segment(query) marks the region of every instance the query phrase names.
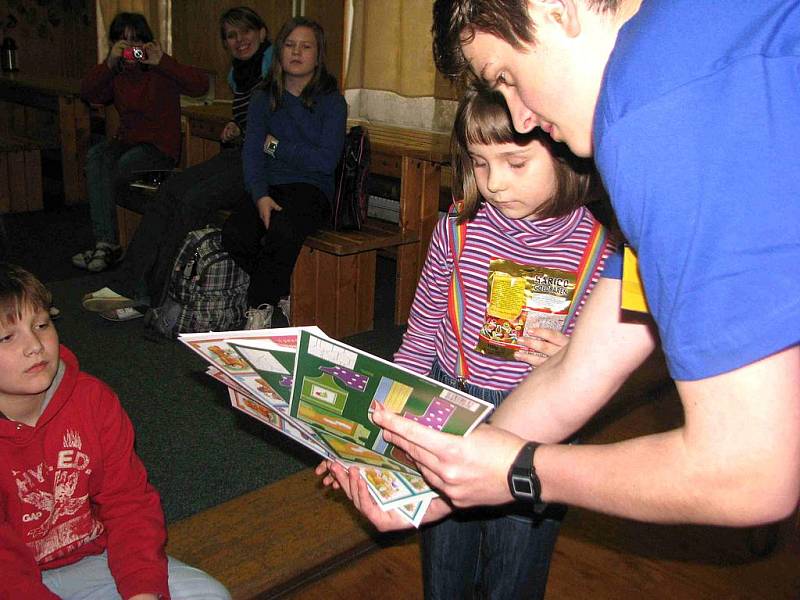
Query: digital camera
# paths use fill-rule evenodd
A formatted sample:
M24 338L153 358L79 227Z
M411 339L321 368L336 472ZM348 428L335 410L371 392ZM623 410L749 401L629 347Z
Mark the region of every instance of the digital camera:
M146 57L145 48L138 46L131 46L123 49L122 54L122 58L126 60L137 61L143 61Z

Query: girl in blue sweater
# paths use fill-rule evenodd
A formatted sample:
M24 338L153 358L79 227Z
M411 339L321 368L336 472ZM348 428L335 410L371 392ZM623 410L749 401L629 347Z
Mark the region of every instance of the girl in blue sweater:
M291 274L305 238L328 220L330 213L330 199L334 192L334 173L344 145L347 110L346 102L338 91L336 79L328 72L324 62L325 36L320 24L298 16L290 20L281 29L275 43L276 55L265 83L253 93L248 113L248 131L243 150L245 184L252 200L242 204L228 219L223 230L223 243L237 264L250 275L248 329L269 328L275 305L280 305L288 320L288 298Z

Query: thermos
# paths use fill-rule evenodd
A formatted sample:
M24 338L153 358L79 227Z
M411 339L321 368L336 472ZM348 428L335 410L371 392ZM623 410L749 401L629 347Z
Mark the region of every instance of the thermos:
M9 37L5 37L0 48L0 66L4 72L9 72L18 71L17 54L17 46L15 41Z

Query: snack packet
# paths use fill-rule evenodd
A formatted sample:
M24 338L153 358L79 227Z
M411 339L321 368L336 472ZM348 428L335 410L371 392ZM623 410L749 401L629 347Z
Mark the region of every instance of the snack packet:
M514 352L522 348L518 341L520 337L531 336L531 330L537 328L563 330L575 292L577 276L576 272L519 264L509 260L493 259L489 266L486 311L475 350L484 354L512 360Z

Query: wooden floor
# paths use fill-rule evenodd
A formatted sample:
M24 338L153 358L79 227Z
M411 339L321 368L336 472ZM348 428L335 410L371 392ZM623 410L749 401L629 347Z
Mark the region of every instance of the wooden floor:
M702 527L667 527L650 525L608 517L572 508L566 517L553 559L546 600L603 600L637 598L674 600L697 599L759 599L772 600L800 598L800 540L795 522L781 524L778 547L766 557L760 559L749 546L762 543L768 529L749 530ZM405 541L367 555L288 596L292 598L326 599L381 598L385 600L422 598L422 590L417 539L414 535ZM622 395L594 425L586 437L587 441L604 442L671 428L680 423L681 409L673 386L669 385L644 403L638 397Z

